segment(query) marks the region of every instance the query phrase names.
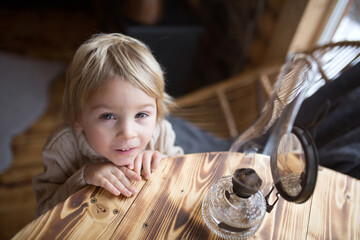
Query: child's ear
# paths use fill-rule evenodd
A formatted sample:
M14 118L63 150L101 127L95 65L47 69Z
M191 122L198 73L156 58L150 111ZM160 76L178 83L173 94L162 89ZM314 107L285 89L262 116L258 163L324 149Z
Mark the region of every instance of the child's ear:
M74 124L74 129L77 131L82 131L82 127L80 121L76 121Z

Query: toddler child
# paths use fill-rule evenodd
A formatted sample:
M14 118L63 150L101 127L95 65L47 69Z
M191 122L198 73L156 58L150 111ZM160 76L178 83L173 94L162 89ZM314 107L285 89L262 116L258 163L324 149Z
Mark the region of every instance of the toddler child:
M172 103L171 99L164 91L165 86L162 69L150 51L144 44L137 40L121 34L100 34L94 36L79 47L68 70L63 102L63 114L66 123L58 128L49 138L43 149L43 155L44 173L35 177L33 181L33 185L37 201L36 216L41 215L77 191L89 184L102 187L115 195L124 195L128 197L138 192L131 182L140 180L142 175L146 180L156 168L164 155L169 156L184 154L182 148L174 146L175 134L170 123L164 117Z

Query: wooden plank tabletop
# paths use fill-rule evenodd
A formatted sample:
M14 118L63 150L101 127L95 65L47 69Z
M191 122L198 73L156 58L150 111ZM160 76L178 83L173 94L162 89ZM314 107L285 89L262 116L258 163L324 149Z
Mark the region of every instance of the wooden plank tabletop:
M207 228L203 219L201 211L202 200L213 182L227 174L226 153L199 153L164 159L157 170L147 182L141 181L137 183L138 194L129 198L117 197L98 187L89 186L74 194L65 201L27 225L13 239L121 239L220 239ZM320 168L314 194L305 204L296 204L280 199L271 213L267 213L263 222L259 229L252 239L360 239L360 181L337 172L324 168Z

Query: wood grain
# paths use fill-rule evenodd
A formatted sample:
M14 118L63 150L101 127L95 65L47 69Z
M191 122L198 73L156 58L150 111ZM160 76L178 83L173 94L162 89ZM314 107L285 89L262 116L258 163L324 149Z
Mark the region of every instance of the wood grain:
M213 181L221 177L226 170L224 163L226 154L209 153L205 155L206 162L203 155L189 155L184 162L185 156L163 160L160 166L147 183L141 181L137 186L139 193L136 197L127 198L113 196L106 191L96 187L87 187L68 198L64 203L59 204L53 209L38 218L21 230L13 239L52 239L56 238L79 239L86 238L107 239L112 238L131 239L135 236L147 238L176 238L186 236L190 236L194 233L212 235L206 227L201 216L201 203L203 197ZM92 203L92 199L97 199L96 203ZM197 229L195 232L190 229ZM119 211L114 214L114 210Z
M131 198L117 197L98 187L87 187L74 194L65 201L38 218L21 230L13 239L55 239L59 238L74 239L221 239L208 229L202 217L201 208L203 199L211 185L221 177L228 174L226 162L229 156L233 161L242 156L236 153L230 156L226 153L202 153L192 154L164 159L149 181L141 181L137 183L139 193ZM360 181L331 170L322 167L319 172L317 184L313 196L303 204L296 204L280 199L271 213L266 214L262 224L252 239L359 239L360 233ZM256 160L266 160L261 154ZM270 199L270 205L274 200L274 195Z
M135 206L130 209L126 217L114 234L112 239L133 239L133 236L137 236L142 239L217 239L207 228L202 218L201 211L202 200L208 190L213 182L223 176L227 167L223 164L226 156L212 153L206 153L206 161L202 161L203 155L189 155L185 162L183 157L173 158L161 167L146 185L143 189L138 198L134 202Z
M317 185L315 189L315 193L313 197L313 202L311 210L311 217L308 229L308 235L309 239L360 239L360 181L343 174L322 167L318 175Z
M64 202L59 204L54 208L38 218L24 228L12 239L85 239L91 236L97 239L109 239L120 222L125 215L127 210L133 202L135 197L126 198L122 196L118 197L111 194L105 190L94 186L88 186L71 196ZM139 190L144 185L145 181L142 181L135 185Z

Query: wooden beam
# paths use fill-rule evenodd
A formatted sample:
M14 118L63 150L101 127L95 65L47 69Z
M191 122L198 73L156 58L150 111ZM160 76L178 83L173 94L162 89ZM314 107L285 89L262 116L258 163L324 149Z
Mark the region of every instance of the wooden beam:
M274 34L267 48L268 50L264 60L264 64L270 64L276 62L284 62L290 46L292 42L297 29L300 22L302 18L307 5L310 0L299 0L295 1L291 0L285 0L282 8Z
M316 46L321 35L326 26L333 11L338 1L339 0L310 0L308 3L305 11L291 43L289 50L289 52L302 51Z

